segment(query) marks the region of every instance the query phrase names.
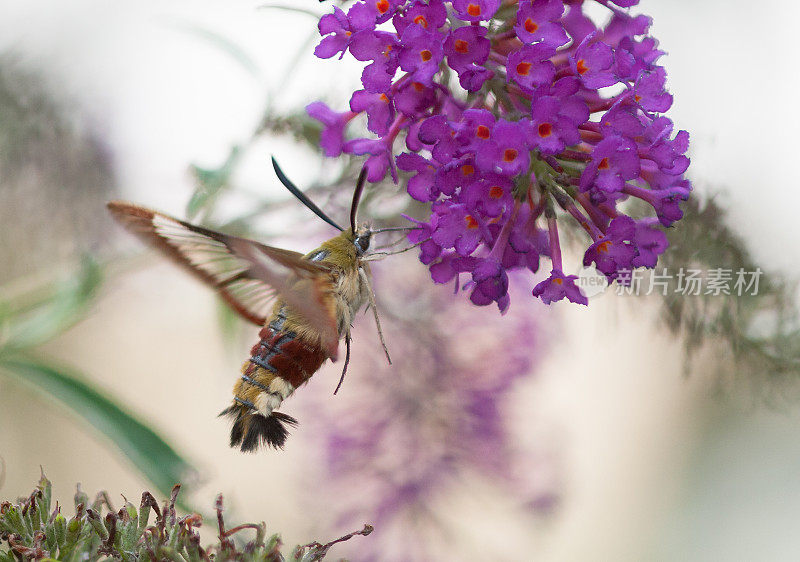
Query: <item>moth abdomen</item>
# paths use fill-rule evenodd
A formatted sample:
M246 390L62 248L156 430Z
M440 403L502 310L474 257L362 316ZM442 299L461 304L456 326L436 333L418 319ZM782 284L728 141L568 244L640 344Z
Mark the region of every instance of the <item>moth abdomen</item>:
M273 392L279 391L284 393L284 400L295 389L304 383L317 371L328 356L325 350L317 343L310 343L293 331L276 327L276 322L271 322L259 332L260 341L251 350L251 357L243 368L243 375L249 376L266 386ZM288 384L291 388L287 394L280 382Z
M328 357L322 347L305 341L293 331L284 328L281 318L277 315L259 333L259 342L251 348L251 356L242 367L242 374L234 388L234 403L220 415L229 415L234 420L231 432L231 447L239 447L243 451L252 451L261 444L277 448L282 448L288 435L288 425L296 425L298 421L287 415L275 411L297 388L308 380Z
M282 413L273 411L270 415L266 416L255 410L253 404L246 405L238 402L221 412L219 416L228 415L233 419L230 442L230 447L239 447L242 452L252 452L261 444L278 449L282 449L289 434L288 426L296 426L298 422L295 418Z

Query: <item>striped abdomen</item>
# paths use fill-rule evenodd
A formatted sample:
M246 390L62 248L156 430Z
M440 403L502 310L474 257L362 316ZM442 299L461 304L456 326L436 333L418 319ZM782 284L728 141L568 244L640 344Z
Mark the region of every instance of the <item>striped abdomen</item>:
M231 433L231 446L240 446L242 451L252 451L261 443L278 448L282 447L288 435L286 424L293 425L297 423L293 417L275 411L294 390L308 380L328 357L319 344L309 343L290 330L284 329L285 319L280 313L271 319L270 323L259 332L260 341L252 348L250 358L242 367L242 375L234 387L234 404L222 413L233 417L234 421Z

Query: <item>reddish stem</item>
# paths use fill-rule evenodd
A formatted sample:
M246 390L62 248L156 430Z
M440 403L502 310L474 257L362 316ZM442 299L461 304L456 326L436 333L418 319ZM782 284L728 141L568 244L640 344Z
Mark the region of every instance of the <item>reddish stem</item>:
M507 65L507 57L492 49L489 54L489 59L502 65L505 66Z
M598 207L592 204L586 193L579 193L576 197L577 200L587 213L593 222L601 232L605 232L608 222L608 218L601 213Z
M587 153L573 150L564 150L558 157L568 160L572 160L582 162L587 162L591 161L591 155Z
M581 130L590 131L600 133L601 129L600 123L598 122L587 121L579 125L578 128Z
M582 140L587 142L594 143L601 141L603 139L603 135L601 133L593 131L584 130L579 127L579 132Z
M490 257L500 261L508 243L510 233L516 222L516 220L520 206L520 201L515 201L510 217L503 226L498 236L492 249L487 257Z
M565 77L575 75L570 66L565 66L558 69L553 79L554 82L560 79Z
M556 159L552 155L544 154L540 154L540 158L553 168L559 174L563 173L564 169Z
M570 214L587 232L595 242L599 238L603 236L603 233L593 221L588 219L571 201L566 205L566 209Z
M595 113L607 111L609 109L610 109L617 100L616 96L615 98L602 98L597 102L589 104L589 108L591 113Z
M548 224L549 242L550 251L553 268L562 271L562 259L558 231L557 222L555 217L549 217L547 220Z

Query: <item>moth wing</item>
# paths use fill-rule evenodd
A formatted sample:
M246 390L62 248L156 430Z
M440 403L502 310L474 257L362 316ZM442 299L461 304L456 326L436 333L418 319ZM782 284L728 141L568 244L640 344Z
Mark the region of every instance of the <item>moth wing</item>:
M248 240L238 239L231 242L231 248L234 254L251 264L249 273L275 289L280 294L286 305L299 314L319 332L323 348L332 360L337 360L339 342L338 324L333 307L328 306L333 288L326 267L320 272L307 272L306 265L316 265L301 257L275 256L271 254L274 248L253 246ZM309 279L309 283L298 283L303 278ZM298 268L292 273L293 265Z
M119 223L147 244L159 250L176 264L215 289L232 309L252 323L263 326L269 316L274 298L279 294L288 305L308 320L310 324L320 332L326 351L335 360L338 347L338 330L335 316L325 305L324 295L330 288L328 269L321 264L304 259L300 253L264 245L254 241L224 234L188 223L161 213L128 203L115 201L107 204L110 212ZM298 284L298 279L310 278L312 283ZM296 288L311 287L308 291Z

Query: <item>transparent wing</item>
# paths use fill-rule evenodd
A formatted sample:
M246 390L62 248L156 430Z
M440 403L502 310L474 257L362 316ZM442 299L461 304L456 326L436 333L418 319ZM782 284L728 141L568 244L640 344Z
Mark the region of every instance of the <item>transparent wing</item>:
M257 325L263 326L270 313L273 300L278 293L330 341L330 326L336 326L336 321L325 306L314 307L329 283L328 270L323 264L306 260L297 252L267 246L254 241L227 235L191 224L151 210L128 203L115 201L108 204L108 208L117 221L147 244L157 249L193 275L216 289L229 306L243 317ZM314 279L313 283L302 284L314 288L315 295L298 295L292 288L299 285L297 281L304 278ZM296 303L300 304L305 310L297 308ZM338 331L335 338L338 344Z
M309 275L304 269L288 275L281 267L276 265L274 257L264 253L262 249L241 238L230 242L231 252L251 264L248 273L254 278L261 280L278 292L287 306L296 312L317 330L323 347L332 359L336 360L337 356L339 335L335 313L335 302L331 297L333 290L330 276L326 274ZM302 259L302 266L314 263Z

